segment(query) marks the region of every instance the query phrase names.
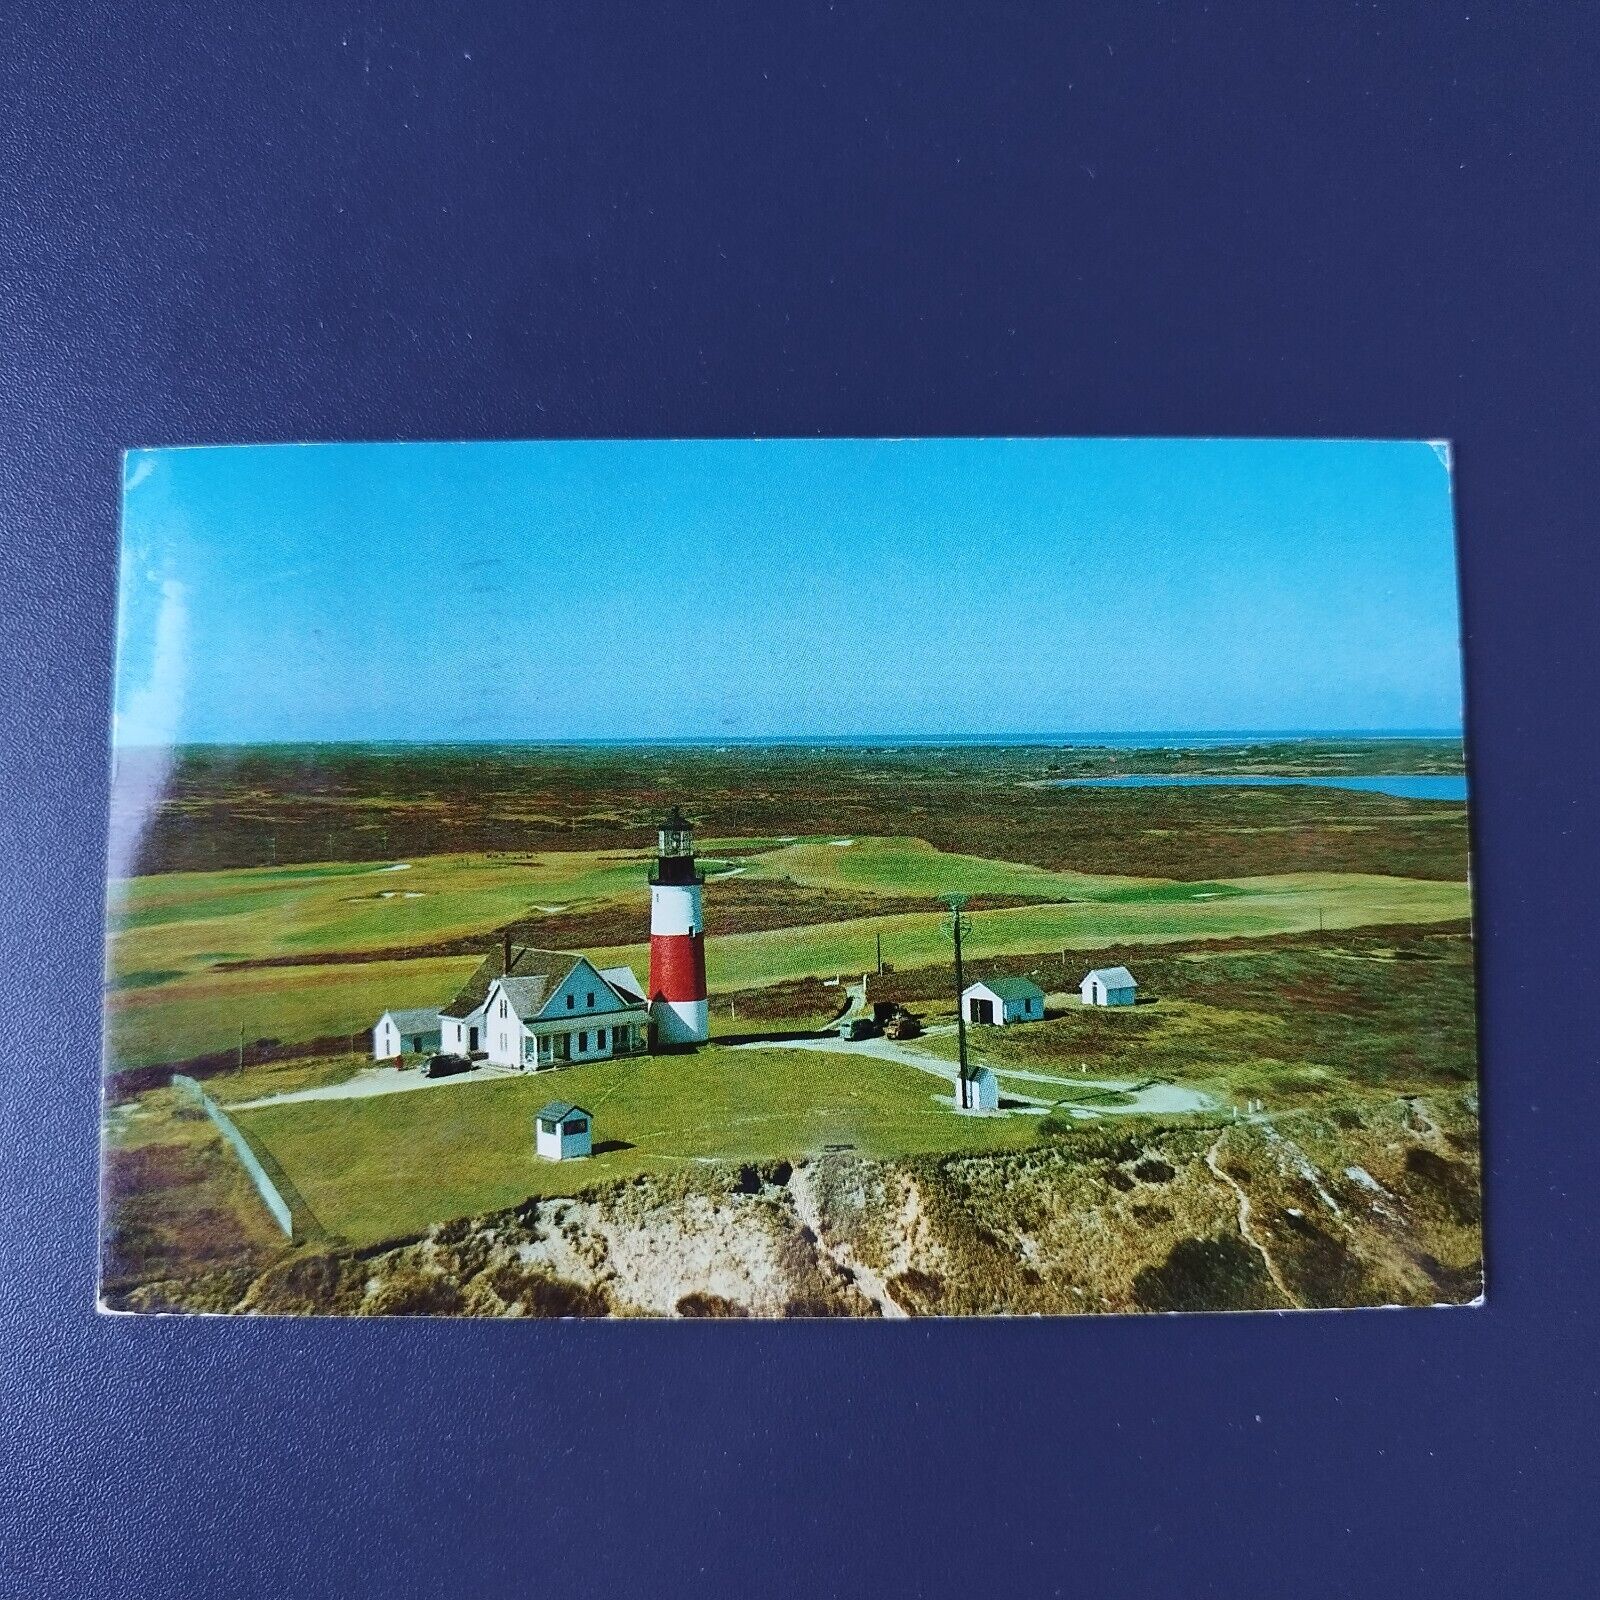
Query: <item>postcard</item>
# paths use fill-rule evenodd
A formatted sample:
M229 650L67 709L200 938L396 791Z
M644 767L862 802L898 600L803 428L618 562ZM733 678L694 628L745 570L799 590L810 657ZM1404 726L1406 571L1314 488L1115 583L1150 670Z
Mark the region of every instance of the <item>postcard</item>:
M107 913L100 1305L113 1312L501 1317L862 1318L1237 1311L1475 1303L1483 1293L1475 997L1450 451L1433 441L810 439L244 446L130 451L125 462Z

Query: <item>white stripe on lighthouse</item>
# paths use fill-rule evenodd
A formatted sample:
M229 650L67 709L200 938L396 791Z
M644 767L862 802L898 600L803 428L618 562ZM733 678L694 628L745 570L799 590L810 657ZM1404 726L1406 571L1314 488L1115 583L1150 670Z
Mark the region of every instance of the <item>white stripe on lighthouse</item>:
M664 999L653 1002L651 1013L656 1025L660 1042L666 1044L688 1044L705 1042L709 1036L708 1001L704 999L689 1001L670 1001Z
M651 935L680 935L702 932L701 903L701 891L699 885L652 885Z

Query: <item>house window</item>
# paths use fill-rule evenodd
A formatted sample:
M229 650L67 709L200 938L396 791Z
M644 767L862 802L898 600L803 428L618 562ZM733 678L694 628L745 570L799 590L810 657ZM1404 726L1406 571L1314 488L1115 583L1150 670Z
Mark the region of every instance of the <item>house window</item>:
M588 1032L579 1032L577 1036L577 1047L580 1052L588 1049Z
M587 1119L577 1118L568 1121L563 1128L564 1134L569 1136L585 1133L588 1129Z
M587 993L586 1002L587 1009L593 1009L595 1005L595 993L591 991Z
M500 1000L499 1010L499 1014L502 1019L506 1018L508 1008L506 999L503 995Z
M575 1008L575 995L569 992L566 997L566 1003L567 1009L571 1010Z

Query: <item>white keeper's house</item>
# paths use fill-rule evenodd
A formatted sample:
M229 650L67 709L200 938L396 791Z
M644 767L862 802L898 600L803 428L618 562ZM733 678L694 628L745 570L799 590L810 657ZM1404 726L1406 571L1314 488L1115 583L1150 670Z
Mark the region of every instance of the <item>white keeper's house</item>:
M629 967L599 969L581 954L512 946L507 939L499 950L487 957L457 997L440 1014L442 1050L465 1055L486 1054L489 1063L528 1070L635 1053L648 1049L650 1014L641 984Z
M483 961L456 997L439 1011L386 1012L374 1028L374 1056L378 1059L437 1050L524 1071L643 1052L649 1047L650 1010L639 981L629 967L600 969L581 954L513 946L507 939Z

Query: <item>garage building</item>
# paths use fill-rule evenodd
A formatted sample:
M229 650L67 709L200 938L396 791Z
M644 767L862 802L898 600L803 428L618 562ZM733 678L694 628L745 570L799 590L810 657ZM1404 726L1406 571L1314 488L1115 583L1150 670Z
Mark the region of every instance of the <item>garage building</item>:
M971 984L962 992L961 1003L965 1020L970 1024L988 1024L1001 1025L1043 1019L1045 996L1040 986L1025 978L997 978L989 981Z

